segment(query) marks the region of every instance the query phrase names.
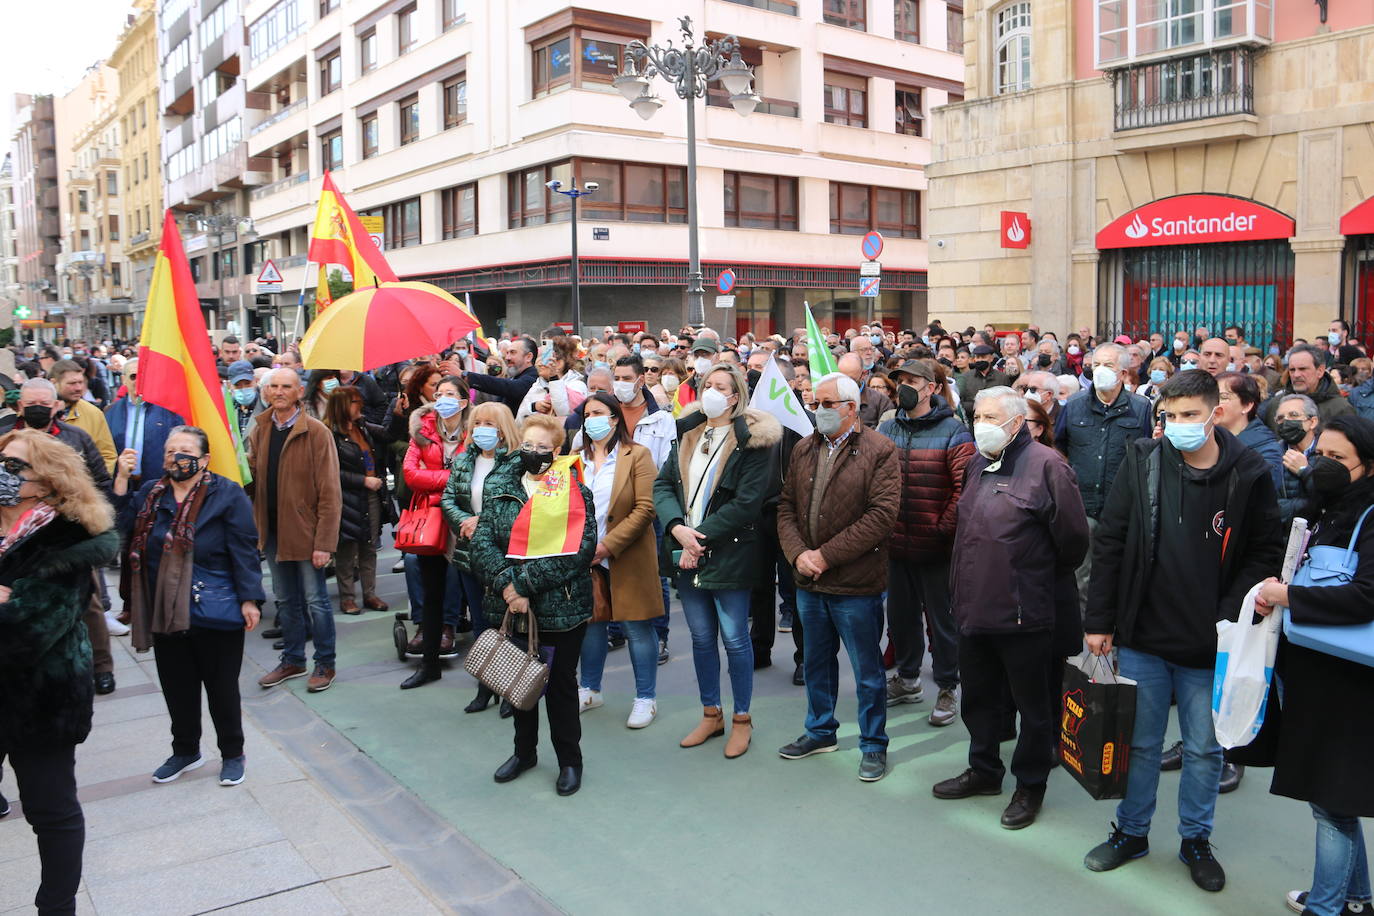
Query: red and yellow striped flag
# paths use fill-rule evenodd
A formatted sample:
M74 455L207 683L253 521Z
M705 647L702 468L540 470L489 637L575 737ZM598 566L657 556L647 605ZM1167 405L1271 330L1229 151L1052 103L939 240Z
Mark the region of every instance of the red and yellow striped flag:
M325 171L318 206L307 255L309 260L321 264L339 264L348 268L353 278L354 290L376 286L379 281L397 282L398 278L374 243L357 216L333 183L330 173Z
M521 508L511 532L507 557L513 559L532 559L576 554L580 548L586 517L585 505L578 488L583 478L582 458L576 454L556 458L541 485Z
M205 431L210 441L210 470L242 485L234 441L230 431L222 384L219 378L203 314L175 220L170 209L165 212L161 244L152 275L139 350L138 394L149 402L164 407Z
M317 286L315 315L317 319L333 302L327 276L328 266L322 262L319 266L318 286Z
M676 418L680 417L686 407L697 400L697 393L687 379L682 379L673 393L672 400L672 415Z

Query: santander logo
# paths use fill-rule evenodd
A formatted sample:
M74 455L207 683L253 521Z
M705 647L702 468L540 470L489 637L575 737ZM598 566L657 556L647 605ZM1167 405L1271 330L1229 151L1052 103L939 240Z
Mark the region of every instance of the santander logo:
M1001 211L1000 217L1001 227L1001 247L1005 249L1025 249L1030 245L1031 229L1031 220L1028 214L1020 211Z
M1019 217L1014 217L1011 224L1006 233L1008 240L1012 242L1020 242L1024 240L1025 236L1025 232L1021 225Z
M1149 230L1136 213L1131 223L1123 232L1130 238L1135 239L1143 238L1148 234Z
M1291 238L1295 231L1295 224L1292 218L1267 206L1243 198L1208 194L1186 194L1154 201L1121 215L1098 232L1096 240L1098 249L1106 249L1186 244L1213 243Z

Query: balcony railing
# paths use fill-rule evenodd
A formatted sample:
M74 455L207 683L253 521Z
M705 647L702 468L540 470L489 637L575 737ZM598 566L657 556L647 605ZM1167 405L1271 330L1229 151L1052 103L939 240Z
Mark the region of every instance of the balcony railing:
M1108 71L1115 93L1115 129L1119 131L1174 124L1236 114L1254 114L1253 71L1257 53L1250 47L1231 47L1181 57L1150 61Z
M310 180L309 172L302 172L276 181L253 190L250 194L250 200L259 200Z
M131 248L144 243L150 239L150 232L144 231L131 236L127 246Z
M796 17L798 13L796 0L725 0L737 4L786 14Z
M250 137L255 135L276 123L289 117L293 114L305 108L307 100L302 97L256 125L250 131Z
M763 98L754 109L754 113L770 114L774 115L794 118L799 117L799 103L792 101ZM707 92L706 104L713 107L732 108L730 101L730 94L723 89L709 88Z
M307 254L298 254L274 259L275 266L280 270L303 266L306 262L307 258Z

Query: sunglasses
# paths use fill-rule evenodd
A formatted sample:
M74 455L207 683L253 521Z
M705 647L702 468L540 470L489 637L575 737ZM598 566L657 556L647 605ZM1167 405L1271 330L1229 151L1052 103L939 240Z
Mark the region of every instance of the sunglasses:
M850 400L839 400L835 401L829 400L825 400L818 402L823 409L837 409L840 405L854 402Z
M16 457L8 456L0 457L0 466L10 473L17 475L26 470L32 470L32 465L26 461Z

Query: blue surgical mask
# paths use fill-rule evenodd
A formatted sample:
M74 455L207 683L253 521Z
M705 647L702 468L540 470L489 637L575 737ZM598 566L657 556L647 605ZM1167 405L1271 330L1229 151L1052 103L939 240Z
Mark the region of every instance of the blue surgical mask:
M451 417L461 409L461 402L458 398L451 396L441 396L434 403L435 410L442 418L447 419Z
M604 361L595 361L593 365L593 369L609 369L609 364Z
M249 387L250 388L234 389L233 396L236 403L241 406L246 407L250 406L255 403L258 397L258 393L255 388Z
M1271 346L1269 349L1269 354L1276 356L1280 355L1282 349L1278 346Z
M875 346L881 345L882 339L881 335L874 334L869 336L871 341Z
M612 430L612 424L609 417L601 416L594 416L586 419L584 427L589 437L594 441L599 442L607 438Z
M1166 380L1167 376L1166 371L1157 369L1150 372L1150 380L1155 385L1163 384Z
M1169 421L1165 423L1164 434L1168 439L1179 451L1191 453L1196 451L1204 445L1208 439L1207 422L1189 423L1182 423L1175 421Z
M632 351L635 355L639 355L641 352L641 345L638 343L633 343L632 346Z
M1329 344L1332 346L1338 346L1340 343L1340 332L1331 332L1327 335Z
M1237 371L1235 363L1228 363L1227 368L1226 366L1226 371L1233 372Z
M331 394L339 387L339 383L338 379L330 377L323 380L321 386L326 394Z
M473 443L480 451L487 451L494 450L499 443L499 433L496 428L487 426L478 426L473 429L472 438Z
M1198 363L1194 362L1185 361L1180 364L1180 370L1197 370L1197 364Z

